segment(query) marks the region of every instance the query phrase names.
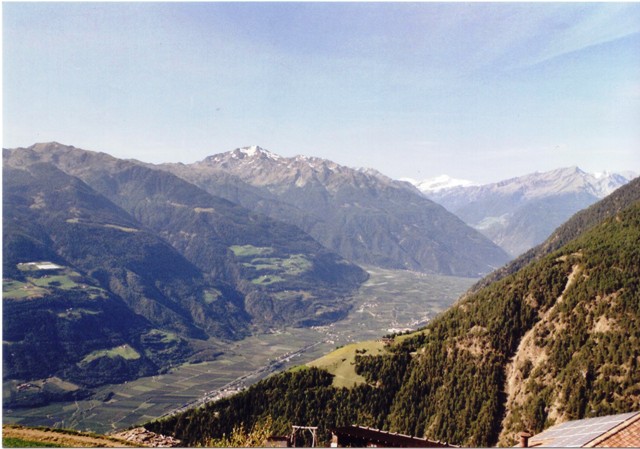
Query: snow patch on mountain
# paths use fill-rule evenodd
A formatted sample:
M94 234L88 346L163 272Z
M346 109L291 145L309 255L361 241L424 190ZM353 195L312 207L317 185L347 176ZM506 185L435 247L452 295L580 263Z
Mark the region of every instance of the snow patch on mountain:
M420 181L410 178L402 178L399 180L408 182L416 187L421 191L425 193L430 192L435 192L456 187L468 187L478 185L474 182L469 180L453 178L445 174L432 178L430 178Z
M312 156L298 155L291 157L284 157L258 146L248 146L224 153L209 156L202 161L203 166L232 173L244 180L260 186L277 185L282 185L288 182L298 187L303 187L311 183L326 183L325 188L329 191L335 190L338 186L350 183L360 186L371 185L376 182L382 185L394 185L399 188L406 189L419 193L415 186L391 179L373 168L349 168L332 161Z
M631 180L617 173L602 172L597 175L585 172L575 165L574 167L562 168L542 173L538 172L498 183L493 185L499 190L505 191L513 189L522 191L524 197L529 199L546 197L564 193L571 193L586 192L598 198L603 198Z
M545 197L561 193L580 192L586 192L598 198L603 198L638 175L634 172L614 173L606 171L594 173L588 173L575 166L544 172L538 172L505 180L495 183L480 185L468 180L458 179L445 175L418 181L408 178L400 179L412 184L428 196L443 194L456 191L461 193L465 191L469 194L492 191L507 194L521 193L523 198L533 199Z
M278 155L256 145L247 147L239 148L232 152L232 158L250 158L261 157L274 160L278 160L282 159L282 156Z

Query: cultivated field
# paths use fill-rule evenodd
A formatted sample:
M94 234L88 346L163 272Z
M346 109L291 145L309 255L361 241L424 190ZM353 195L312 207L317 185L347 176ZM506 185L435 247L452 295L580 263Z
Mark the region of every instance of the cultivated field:
M3 299L35 299L43 297L52 286L64 290L80 290L92 298L101 297L106 293L100 288L79 283L80 275L76 272L66 267L59 266L48 262L32 262L26 263L18 264L18 268L25 273L26 278L26 282L23 282L15 280L3 279Z
M103 387L95 394L96 399L50 405L31 409L4 410L3 418L6 423L63 427L102 432L126 428L163 415L181 407L191 405L204 396L213 397L230 393L239 387L249 385L273 372L315 360L339 346L366 340L375 341L387 333L407 329L415 329L446 309L473 283L473 279L438 276L409 272L369 268L370 278L361 288L353 302L354 307L346 319L331 325L307 329L291 328L249 338L220 348L225 354L213 361L176 367L167 374L139 379L123 384ZM344 381L352 384L353 379L347 376ZM246 253L254 248L242 248ZM220 342L210 342L218 347Z

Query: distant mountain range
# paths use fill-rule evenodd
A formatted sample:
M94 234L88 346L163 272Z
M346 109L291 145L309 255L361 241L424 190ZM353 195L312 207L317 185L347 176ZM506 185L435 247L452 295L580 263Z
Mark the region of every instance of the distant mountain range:
M557 227L578 211L603 198L636 176L633 172L588 174L577 167L569 167L542 173L535 173L495 183L483 185L474 185L469 181L452 180L446 176L414 183L425 195L461 218L468 224L480 231L514 257L519 255L541 242Z
M488 239L407 184L394 181L374 171L348 169L326 160L305 157L283 158L256 147L212 156L198 163L156 166L51 142L3 151L3 378L16 383L38 381L32 395L9 395L5 406L33 405L51 400L72 400L87 394L86 388L160 372L177 363L210 359L222 350L224 342L281 326L310 326L328 323L344 317L351 308L350 297L369 275L353 262L464 276L480 276L507 262L507 255Z
M505 263L509 257L488 239L442 207L427 199L415 188L404 182L395 181L374 170L353 169L319 158L300 156L287 158L255 146L214 155L193 164L165 164L160 167L215 195L225 198L251 210L299 227L329 249L354 262L390 268L472 277L489 272Z

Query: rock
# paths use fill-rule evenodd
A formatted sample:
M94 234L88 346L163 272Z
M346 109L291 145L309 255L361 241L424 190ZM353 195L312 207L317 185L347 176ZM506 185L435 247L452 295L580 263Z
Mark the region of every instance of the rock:
M177 447L181 445L181 441L170 436L166 436L149 431L143 427L136 428L114 434L112 436L145 446L150 447Z

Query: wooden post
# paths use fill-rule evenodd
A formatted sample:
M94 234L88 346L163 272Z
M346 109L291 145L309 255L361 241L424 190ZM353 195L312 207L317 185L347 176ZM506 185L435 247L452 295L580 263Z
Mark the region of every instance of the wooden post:
M312 436L312 443L311 447L316 447L317 441L317 425L316 427L306 426L298 426L294 425L293 428L293 432L291 438L292 445L295 446L295 436L298 430L309 430Z

